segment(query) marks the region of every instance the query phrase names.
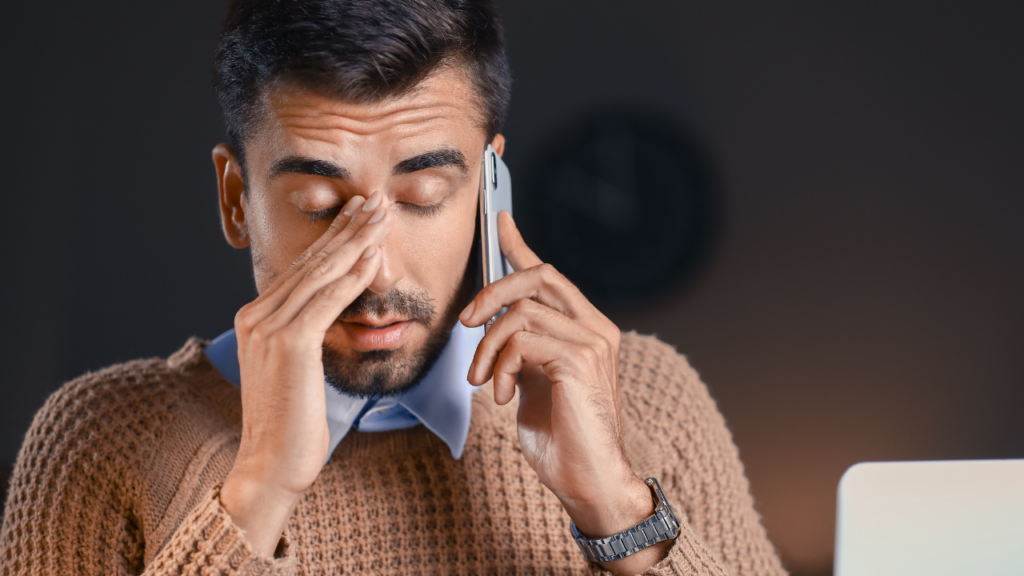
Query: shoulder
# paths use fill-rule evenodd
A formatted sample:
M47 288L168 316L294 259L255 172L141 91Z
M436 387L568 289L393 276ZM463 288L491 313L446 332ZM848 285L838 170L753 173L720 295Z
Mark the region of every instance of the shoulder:
M698 375L685 356L681 354L671 345L661 341L652 335L642 335L632 332L623 333L620 348L620 385L624 393L643 396L660 395L685 390L706 392L706 388Z
M623 416L636 429L672 436L680 434L701 436L713 432L715 436L722 435L731 445L731 437L727 430L724 419L701 377L685 357L672 346L652 336L631 332L623 334L620 350L620 392L623 402Z
M96 546L120 553L110 557L141 573L144 553L160 549L161 535L172 530L164 519L173 512L172 522L187 514L195 500L192 494L218 481L203 471L221 472L232 458L230 442L224 441L203 453L211 438L231 437L241 416L237 388L222 378L203 353L204 342L194 338L170 358L135 360L83 375L56 390L37 413L23 443L9 487L6 515L0 535L0 550L17 545L37 562L64 565L96 560ZM53 546L54 553L35 558L32 553ZM62 569L55 572L72 573L82 570Z
M677 351L674 346L663 342L653 335L641 335L634 331L622 333L622 338L620 348L620 372L628 377L636 379L643 379L643 375L661 371L693 370L684 356Z
M204 341L193 338L180 350L167 359L157 358L134 360L83 375L67 383L51 395L36 415L24 441L19 461L36 456L67 462L82 458L123 469L145 461L150 453L161 446L161 439L197 411L210 410L231 411L223 380L203 355Z

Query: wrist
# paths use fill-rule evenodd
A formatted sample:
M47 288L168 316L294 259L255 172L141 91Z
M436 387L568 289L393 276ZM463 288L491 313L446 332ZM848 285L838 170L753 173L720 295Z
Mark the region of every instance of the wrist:
M301 494L261 480L236 469L232 470L225 479L220 492L220 503L232 520L245 534L246 539L256 552L265 556L272 557Z
M564 507L579 531L589 538L601 538L618 533L634 526L651 516L654 512L655 506L651 491L645 482L630 471L619 483L610 485L601 490L590 495L585 499L576 499L560 498Z

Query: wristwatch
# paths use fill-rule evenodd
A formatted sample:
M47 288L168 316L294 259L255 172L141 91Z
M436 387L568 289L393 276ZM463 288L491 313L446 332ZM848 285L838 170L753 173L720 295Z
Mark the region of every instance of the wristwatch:
M614 535L597 539L589 539L580 533L573 522L570 522L571 533L581 551L588 560L595 562L607 562L624 558L652 545L679 536L681 524L666 499L656 478L649 478L645 481L651 489L655 499L655 511L653 515L635 526Z

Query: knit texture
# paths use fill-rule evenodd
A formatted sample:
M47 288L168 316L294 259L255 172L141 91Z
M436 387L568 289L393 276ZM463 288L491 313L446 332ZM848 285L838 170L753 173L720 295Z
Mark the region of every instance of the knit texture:
M599 567L586 562L570 536L569 517L525 461L518 445L515 403L500 408L484 390L474 395L471 427L462 460L453 460L446 445L422 426L390 432L348 434L296 508L274 559L256 554L219 502L219 489L237 454L241 416L240 391L220 375L203 353L204 342L194 338L170 358L134 361L77 378L52 395L37 415L25 439L12 477L0 539L0 574L155 574L536 574L600 574ZM777 575L785 573L756 513L735 444L708 391L682 355L654 338L629 333L622 336L620 381L627 453L639 477L656 476L684 525L668 556L645 575Z

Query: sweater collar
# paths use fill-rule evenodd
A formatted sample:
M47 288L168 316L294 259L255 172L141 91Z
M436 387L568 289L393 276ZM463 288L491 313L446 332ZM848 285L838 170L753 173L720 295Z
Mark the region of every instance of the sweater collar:
M484 334L483 327L467 328L457 321L445 348L422 381L412 389L395 398L386 398L373 403L367 399L341 393L325 382L326 415L330 437L328 459L341 441L353 427L369 432L402 429L421 424L446 443L455 459L461 458L469 431L473 393L477 388L469 384L466 377L476 349ZM241 385L236 336L233 329L215 338L205 349L205 354L225 378L237 386Z

